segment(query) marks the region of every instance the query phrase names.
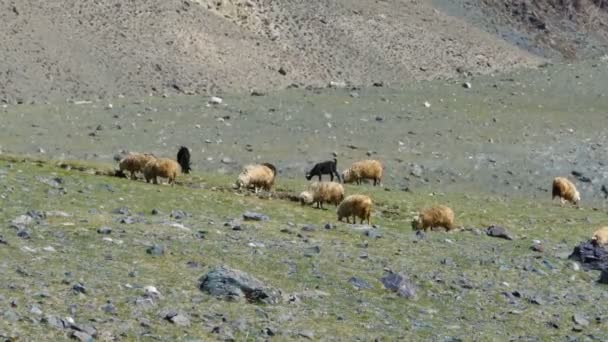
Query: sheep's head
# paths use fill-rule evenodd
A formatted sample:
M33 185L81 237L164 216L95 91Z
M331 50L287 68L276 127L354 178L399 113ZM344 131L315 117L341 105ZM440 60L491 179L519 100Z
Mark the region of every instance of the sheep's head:
M344 171L343 172L341 176L342 176L342 181L345 183L350 183L354 180L352 176L352 173L350 169L348 169Z
M313 200L313 198L312 194L308 191L304 191L298 196L300 201L301 205L312 204Z
M250 175L248 173L244 172L239 175L235 184L236 184L237 189L239 189L243 187L247 187L249 183L250 179Z
M581 199L580 194L578 190L576 190L573 198L575 204L577 204Z
M422 217L419 215L418 215L414 217L411 223L412 228L413 230L417 230L421 229L422 225Z

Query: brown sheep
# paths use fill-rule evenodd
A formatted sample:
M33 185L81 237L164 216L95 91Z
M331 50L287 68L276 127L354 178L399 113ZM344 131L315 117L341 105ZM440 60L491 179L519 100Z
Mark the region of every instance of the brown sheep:
M309 185L305 195L306 196L309 194L312 198L311 202L315 202L317 204L317 208L323 209L323 203L326 202L337 206L344 198L344 189L342 185L338 183L334 182L314 182ZM307 204L301 198L301 204ZM308 201L307 197L305 197L306 201Z
M243 188L241 187L248 188L253 187L255 192L258 193L259 189L263 189L269 192L274 184L276 176L276 168L271 164L266 163L262 164L245 166L244 170L240 173L236 182L237 189Z
M563 205L566 201L570 202L576 206L580 200L580 194L573 183L565 177L557 177L553 179L552 188L552 200L559 196L561 205Z
M443 227L448 231L455 228L454 223L454 213L452 209L444 205L440 205L429 208L425 210L421 213L412 222L412 229L417 230L423 229L425 232L428 228Z
M143 171L146 182L150 182L152 180L154 184L158 184L157 177L166 178L168 179L168 183L173 186L177 177L181 174L181 168L180 164L176 161L168 158L158 158L147 163L144 168Z
M119 171L124 172L125 170L130 172L131 179L136 179L135 172L142 172L146 164L151 161L156 159L155 155L149 154L132 153L123 158L119 163Z
M361 184L362 179L373 179L374 183L373 184L374 186L378 185L382 186L383 168L382 164L376 160L361 160L363 161L358 161L352 164L350 168L346 170L342 173L342 178L345 183L349 183L356 182L356 184Z
M337 209L337 213L338 221L342 221L342 218L346 217L347 223L351 223L349 219L352 215L353 219L353 224L357 223L356 222L356 217L361 218L361 225L365 219L370 226L371 222L371 213L373 204L371 198L365 195L356 194L358 195L351 195L347 197L338 205Z
M592 242L597 245L599 246L603 246L608 245L608 226L604 227L602 227L595 231L592 238Z

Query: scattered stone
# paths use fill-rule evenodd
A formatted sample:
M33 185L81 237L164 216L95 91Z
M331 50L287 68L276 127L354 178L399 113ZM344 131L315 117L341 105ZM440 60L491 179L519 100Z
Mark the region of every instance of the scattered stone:
M266 215L258 213L252 212L245 212L243 215L243 219L247 221L247 220L254 221L267 221L271 219Z
M265 93L260 91L254 90L252 90L250 94L252 96L264 96L267 94Z
M70 324L59 318L55 316L46 315L42 320L43 323L45 323L50 326L59 329L64 329L70 326Z
M154 245L147 248L147 253L154 256L159 256L164 255L165 251L165 250L164 246L155 244Z
M235 162L229 157L225 157L221 159L221 163L226 164L232 164Z
M84 332L78 331L72 331L71 335L70 336L75 339L84 342L93 342L94 340L92 336Z
M107 303L101 307L104 312L110 314L115 314L117 313L117 309L115 305L110 302Z
M0 244L9 245L8 241L4 239L2 235L0 235Z
M127 216L123 217L120 217L115 221L121 224L126 224L128 225L137 223L145 221L141 218L132 216Z
M33 223L33 219L31 216L27 215L20 215L11 221L11 226L16 227L21 227L29 225L32 223Z
M591 240L583 242L574 248L573 252L567 258L571 260L577 261L581 264L584 269L589 270L601 270L608 269L608 251L605 247L594 244Z
M400 296L410 299L415 298L416 294L416 289L414 285L409 281L408 277L402 274L398 273L389 272L388 274L380 279L386 289L395 292Z
M172 210L170 217L176 219L176 220L180 220L188 217L189 215L189 214L181 210Z
M190 321L188 317L186 315L174 312L171 312L165 316L165 319L178 326L188 326L190 325Z
M113 228L105 226L97 229L97 233L104 235L107 235L111 234Z
M426 108L430 108L431 106L431 105L427 100L426 102L425 100L424 105Z
M422 177L423 173L423 168L421 165L417 164L413 164L410 172L411 175L419 178Z
M30 210L25 214L27 215L38 222L43 220L46 219L47 214L44 212L36 210Z
M329 87L332 88L346 88L347 85L346 84L344 81L330 81L329 83Z
M83 284L79 283L73 285L72 289L75 293L79 293L86 294L87 292L87 290Z
M123 215L130 215L130 210L126 207L119 207L121 208L117 208L111 211L112 214Z
M383 87L384 85L385 84L381 81L376 81L378 82L374 82L372 85L375 87Z
M544 248L542 244L535 244L531 246L531 250L535 251L536 252L542 252L540 253L544 252Z
M592 180L588 177L584 176L582 172L574 170L571 173L575 178L584 183L591 183Z
M513 237L509 234L505 228L499 226L491 225L486 229L486 233L488 236L506 239L509 240L513 240Z
M464 82L462 85L464 88L469 89L472 87L471 83L467 82Z
M153 215L157 215L161 213L160 212L158 209L154 208L151 210L151 214Z
M574 323L575 323L582 327L587 327L589 324L589 322L583 315L579 313L575 313L572 318Z
M375 229L371 228L373 229L368 229L364 231L363 235L373 239L378 239L382 237L381 233L376 229Z
M208 103L212 105L218 105L223 103L223 99L222 98L213 96L209 99Z
M31 238L31 234L30 231L24 228L22 228L17 232L17 236L22 238L25 239L29 239Z
M269 304L273 304L278 302L278 298L277 291L269 287L257 279L239 270L231 269L224 266L214 268L201 278L200 289L208 293L213 296L222 298L226 300L244 300L254 303L261 302Z
M336 226L330 223L326 223L324 227L324 228L328 230L336 228L334 227Z
M313 232L317 230L316 226L314 225L306 225L301 228L302 231L311 232Z
M284 77L287 73L287 72L285 68L281 67L278 70L279 74L283 75Z
M64 183L63 179L59 177L52 178L48 178L40 176L37 176L36 179L37 180L42 183L50 186L54 188L61 188L63 183Z
M315 246L305 249L304 256L309 257L311 257L315 255L320 254L321 250L322 249L318 246Z
M603 269L600 275L598 282L602 284L608 284L608 268L604 269Z
M30 308L30 313L37 315L41 315L43 314L42 310L38 307L36 306L32 306L31 310Z
M349 280L349 281L355 288L360 289L371 289L374 287L371 285L366 281L360 278L356 277L351 277Z
M299 337L303 337L309 339L314 339L314 333L312 331L308 330L302 330L304 331L299 331L298 334Z

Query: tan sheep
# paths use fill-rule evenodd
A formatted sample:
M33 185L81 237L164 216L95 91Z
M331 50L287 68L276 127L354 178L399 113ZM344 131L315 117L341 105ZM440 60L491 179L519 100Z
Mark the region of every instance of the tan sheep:
M553 179L552 188L552 201L556 197L560 197L560 203L563 205L566 201L570 202L576 206L580 200L580 194L573 183L565 177L557 177Z
M423 229L425 231L429 228L442 227L449 231L455 228L454 223L454 213L452 209L444 205L440 205L429 208L425 210L416 217L412 222L412 228L415 230Z
M347 223L351 223L349 219L352 215L353 219L353 224L356 223L356 217L360 217L362 224L364 220L367 220L367 224L370 225L371 223L371 213L373 204L371 198L365 195L356 194L358 195L351 195L347 197L338 205L337 209L337 213L338 221L342 221L342 218L346 217Z
M251 165L247 165L239 175L236 184L237 188L239 189L243 187L247 189L253 186L255 193L258 193L259 189L263 189L269 192L274 184L276 176L276 168L272 164L264 163L265 164Z
M312 199L311 203L314 202L317 204L317 208L323 208L323 203L327 202L328 203L333 204L337 206L344 198L344 189L342 185L338 183L334 182L314 182L309 185L307 192L305 190L305 196L311 195ZM307 203L301 200L302 205Z
M595 231L592 238L592 242L597 245L602 246L608 245L608 226L606 227L602 227Z
M132 179L136 179L135 172L142 172L146 164L151 161L156 159L155 155L149 154L132 153L123 158L119 163L119 171L123 172L125 171L129 171Z
M143 171L146 182L150 182L151 179L155 185L159 183L156 177L167 178L169 184L174 185L176 179L181 173L181 168L180 164L176 161L168 158L158 158L147 163L144 168Z
M358 161L352 164L350 168L346 170L342 173L342 176L344 183L349 183L356 182L356 184L361 184L362 179L371 179L375 182L373 184L374 186L378 185L382 186L383 168L382 164L376 160L361 160L363 161Z

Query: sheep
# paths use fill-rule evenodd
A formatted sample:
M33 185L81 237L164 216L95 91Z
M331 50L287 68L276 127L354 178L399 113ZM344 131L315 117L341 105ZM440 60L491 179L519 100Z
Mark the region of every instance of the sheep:
M330 174L330 181L334 181L334 175L336 176L339 182L342 182L339 174L337 171L337 158L333 158L335 159L322 162L315 164L311 170L306 173L305 178L310 181L313 176L318 176L318 180L321 181L322 179L322 174Z
M177 177L181 172L181 167L179 163L174 160L167 158L158 158L147 163L144 168L143 171L146 182L149 183L151 179L154 184L158 184L157 177L167 178L169 184L174 185Z
M412 222L412 228L415 230L419 230L421 229L425 231L429 228L442 227L449 231L455 228L454 223L454 213L452 209L444 205L440 205L429 208L425 210L416 217Z
M119 172L129 171L132 179L138 179L135 175L136 172L142 172L146 164L151 161L156 159L155 155L149 154L132 153L123 158L119 163Z
M337 206L344 198L344 190L343 186L339 183L333 182L314 182L309 185L308 189L305 193L301 198L302 205L307 204L314 202L317 204L317 208L323 209L323 203L326 202ZM309 196L313 198L309 202ZM302 201L303 197L306 201Z
M592 243L599 246L603 246L608 245L608 226L606 226L600 228L594 232L592 239Z
M373 179L374 183L373 184L374 186L378 185L382 186L383 168L382 164L376 160L361 160L363 161L358 161L352 164L350 168L346 170L342 173L342 179L344 183L349 183L356 182L356 184L361 184L362 179Z
M552 201L555 197L559 197L562 207L566 201L570 202L576 206L580 200L580 194L573 183L565 177L557 177L553 179L552 188Z
M351 195L347 197L338 205L337 210L337 215L338 221L342 221L342 218L346 217L347 223L350 223L349 217L352 216L354 225L356 222L356 217L361 218L361 225L365 219L370 226L371 222L371 213L373 204L371 198L365 195L355 194L357 195Z
M191 170L190 153L189 149L185 146L181 146L178 152L177 156L177 160L180 165L182 170L184 174L189 174Z
M276 169L273 164L266 163L253 165L247 165L239 175L236 182L237 189L253 187L256 194L260 189L263 189L269 192L274 184L276 176Z

